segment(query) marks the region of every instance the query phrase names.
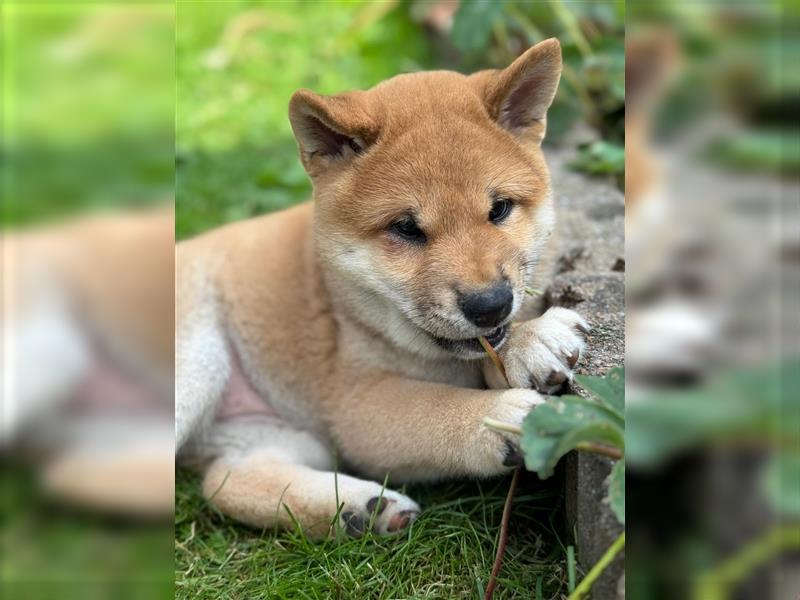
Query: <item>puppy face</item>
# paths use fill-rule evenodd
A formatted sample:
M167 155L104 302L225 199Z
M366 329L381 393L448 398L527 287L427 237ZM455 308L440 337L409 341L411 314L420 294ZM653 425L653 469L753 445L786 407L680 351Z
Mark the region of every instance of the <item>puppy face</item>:
M469 77L447 71L398 76L370 90L325 98L301 91L293 98L290 112L303 161L315 184L315 235L319 256L330 273L346 282L352 310L372 311L365 320L386 325L385 334L407 349L472 358L484 356L476 337L484 334L495 347L502 345L509 323L519 308L538 256L554 225L549 176L539 146L545 130L545 114L554 96L560 72L560 50L555 40L538 44L505 70L481 72Z

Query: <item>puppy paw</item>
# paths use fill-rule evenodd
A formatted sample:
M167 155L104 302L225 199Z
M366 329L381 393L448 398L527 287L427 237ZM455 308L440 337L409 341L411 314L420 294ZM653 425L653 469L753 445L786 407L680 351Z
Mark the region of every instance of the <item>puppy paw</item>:
M573 310L560 307L552 307L539 318L516 325L511 331L507 341L500 351L500 356L504 364L508 381L512 388L532 388L543 394L552 394L558 392L565 384L573 380L573 370L585 348L584 336L591 330L583 317ZM502 378L487 365L487 382L492 387L507 387Z
M512 431L521 428L524 419L530 411L543 402L543 398L534 391L513 389L498 392L479 427L479 435L474 446L470 451L471 472L479 476L489 476L504 473L522 464L523 460L519 447L519 435ZM508 431L487 427L486 421L492 422L508 427Z
M376 483L374 489L367 493L363 493L361 497L346 501L339 514L339 523L343 532L352 537L361 537L369 529L380 535L390 535L397 534L407 529L410 525L420 514L420 508L414 501L407 497L394 491L385 489L381 492L381 487Z

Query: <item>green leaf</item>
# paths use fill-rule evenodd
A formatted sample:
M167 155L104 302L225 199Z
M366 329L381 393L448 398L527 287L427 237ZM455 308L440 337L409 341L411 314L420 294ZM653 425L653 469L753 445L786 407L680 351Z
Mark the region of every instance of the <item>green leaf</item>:
M624 368L616 367L609 371L605 377L577 375L576 379L581 386L589 392L602 404L611 410L624 420L625 402L625 387Z
M581 147L575 160L569 163L570 168L593 175L609 175L620 174L624 172L625 158L624 146L600 140Z
M626 459L636 466L652 467L688 449L706 446L711 443L744 439L765 439L779 444L781 440L792 439L800 429L800 411L786 410L793 398L800 396L800 361L793 360L752 369L737 369L722 373L707 381L703 386L687 390L653 391L626 408Z
M554 447L553 452L555 455L562 456L584 443L596 443L604 445L608 445L621 450L624 446L624 434L616 425L609 421L601 421L573 429L565 433L558 441Z
M787 171L796 172L800 169L800 153L796 144L790 143L789 139L797 139L798 129L789 129L785 131L779 131L771 130L739 132L734 136L723 137L712 142L705 151L705 156L713 162L729 169L771 172L779 173Z
M623 459L615 464L611 471L607 480L609 505L617 518L624 526L625 522L625 460Z
M525 457L526 468L537 473L543 479L551 476L559 459L579 444L589 442L610 445L620 449L624 449L624 429L617 416L605 406L577 396L564 396L557 398L551 398L534 409L524 420L520 444Z
M590 421L608 420L616 424L622 433L622 425L617 423L615 414L602 405L591 400L572 395L566 395L559 397L549 397L545 404L538 407L528 415L528 419L535 419L542 432L550 434L559 434L564 433L575 427Z

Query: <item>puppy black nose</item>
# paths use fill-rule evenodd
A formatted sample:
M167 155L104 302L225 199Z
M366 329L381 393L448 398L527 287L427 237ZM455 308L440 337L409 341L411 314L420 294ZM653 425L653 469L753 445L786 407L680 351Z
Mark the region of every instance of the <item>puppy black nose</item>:
M513 293L510 285L506 281L478 292L461 295L459 303L463 313L470 322L479 327L493 327L498 325L511 313L513 302Z

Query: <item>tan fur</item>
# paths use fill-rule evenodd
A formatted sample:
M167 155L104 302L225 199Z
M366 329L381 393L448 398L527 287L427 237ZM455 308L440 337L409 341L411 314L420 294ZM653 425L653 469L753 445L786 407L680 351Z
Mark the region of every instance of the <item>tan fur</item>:
M4 235L2 242L4 287L2 330L4 335L3 414L0 442L17 444L41 458L37 468L47 491L61 499L95 509L131 515L171 516L174 502L173 442L171 432L174 350L174 210L171 206L127 213L101 213ZM102 390L90 390L100 379L104 382ZM124 407L124 418L113 411Z
M224 227L178 245L177 425L179 446L186 457L210 464L203 490L225 513L254 526L288 525L288 510L312 535L326 531L337 510L329 467L303 454L308 442L270 441L284 429L308 433L323 453L335 446L344 465L377 481L424 481L456 476L488 476L505 472L515 437L490 431L482 423L486 417L518 424L541 397L530 389L485 389L483 353L455 357L430 336L469 340L488 332L467 323L458 307L457 294L480 289L505 276L514 288L514 314L521 310L538 259L552 231L554 220L549 174L539 145L545 131L545 113L555 93L561 66L558 42L550 39L531 49L506 70L482 72L469 77L447 71L400 75L369 90L325 98L304 90L294 96L289 109L302 160L314 183L314 203ZM259 399L275 413L262 418L263 427L243 416L226 422L214 421L214 407L223 401L225 386L239 367ZM352 534L352 522L369 517L366 504L382 491L378 483L350 478L339 480L342 524ZM551 352L532 336L519 336L521 348L509 343L501 351L517 355L525 388L537 367L530 358ZM426 234L426 244L414 244L392 233L392 223L412 213ZM382 518L404 524L419 508L409 499L399 495ZM493 195L514 198L513 214L500 225L487 221ZM553 328L558 353L571 344L575 322L564 319ZM552 360L571 375L564 356Z
M625 167L625 196L629 219L636 215L635 207L654 190L661 177L658 161L654 155L652 134L654 114L678 65L679 59L678 45L673 32L665 30L641 31L626 38L625 51L626 64Z

